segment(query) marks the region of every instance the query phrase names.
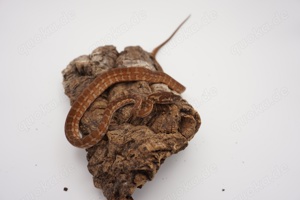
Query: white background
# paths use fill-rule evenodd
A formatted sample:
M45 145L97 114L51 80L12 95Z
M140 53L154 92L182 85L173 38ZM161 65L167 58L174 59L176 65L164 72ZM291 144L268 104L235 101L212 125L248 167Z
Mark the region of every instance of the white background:
M166 72L185 85L187 89L183 95L200 113L202 120L202 126L186 150L167 159L153 181L147 183L141 190L137 189L133 196L137 200L175 200L180 199L199 200L246 200L281 199L300 200L300 163L299 159L300 147L300 93L299 89L300 17L300 2L295 0L278 1L243 1L239 0L223 1L140 1L52 1L44 2L31 0L27 1L1 0L0 5L1 117L0 164L0 200L51 200L55 199L74 200L105 200L101 190L96 189L87 168L86 154L84 150L75 148L68 143L64 135L64 121L70 107L68 98L64 95L61 72L72 59L84 54L88 54L99 45L114 44L120 52L126 46L139 45L149 52L170 35L180 23L191 13L190 19L171 42L158 55L158 60ZM67 192L62 191L64 187L70 188Z

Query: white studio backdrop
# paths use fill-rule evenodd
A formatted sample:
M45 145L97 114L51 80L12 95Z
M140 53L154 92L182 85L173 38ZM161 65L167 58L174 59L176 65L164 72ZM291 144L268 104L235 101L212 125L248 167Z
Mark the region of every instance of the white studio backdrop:
M146 183L142 189L137 189L133 196L137 200L176 200L183 199L196 200L200 199L223 200L262 200L266 199L281 200L300 200L300 166L300 105L299 74L300 60L300 2L295 0L279 1L198 1L194 0L176 1L95 1L14 1L1 0L0 5L1 93L1 114L2 130L0 144L1 163L0 168L0 200L50 200L54 199L75 200L105 200L101 190L96 189L87 168L86 154L84 150L75 148L68 143L64 135L64 121L70 107L69 100L64 94L61 71L75 58L81 55L88 54L96 47L111 44L121 51L127 46L139 45L149 51L166 39L183 20L191 13L191 17L170 43L159 52L157 59L166 72L185 85L187 89L182 96L198 110L203 122L200 129L186 149L166 160L153 181ZM68 187L68 192L63 191L63 187Z

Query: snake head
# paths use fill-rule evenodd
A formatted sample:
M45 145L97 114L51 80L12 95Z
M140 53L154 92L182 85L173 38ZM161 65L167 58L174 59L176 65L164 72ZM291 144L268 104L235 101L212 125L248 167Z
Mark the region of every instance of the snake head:
M169 92L156 92L158 93L154 93L148 96L148 99L151 100L155 103L160 104L170 104L178 101L181 100L181 96L177 95L173 94L175 93Z

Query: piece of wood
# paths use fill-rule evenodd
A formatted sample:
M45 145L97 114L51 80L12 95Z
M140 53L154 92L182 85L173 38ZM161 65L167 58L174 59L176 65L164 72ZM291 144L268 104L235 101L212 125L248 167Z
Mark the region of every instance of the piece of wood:
M126 47L120 54L114 46L104 46L96 48L90 55L80 56L72 61L63 72L65 93L70 99L72 107L67 118L65 127L68 140L76 146L87 148L88 170L93 176L95 186L102 189L108 200L126 200L131 199L135 189L143 186L148 180L152 180L161 165L167 157L182 150L188 145L188 141L192 139L199 128L201 123L200 116L186 100L182 99L179 95L184 90L183 86L165 73L155 58L157 51L170 40L178 29L172 35L151 53L146 52L140 46ZM85 139L86 138L88 146L83 145Z

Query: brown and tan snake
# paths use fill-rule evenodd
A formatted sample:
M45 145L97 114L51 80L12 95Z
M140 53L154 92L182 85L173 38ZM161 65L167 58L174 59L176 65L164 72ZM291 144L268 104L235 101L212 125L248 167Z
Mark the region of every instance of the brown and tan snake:
M128 104L134 104L133 112L135 116L144 117L148 115L152 110L154 104L164 104L171 103L179 99L179 97L170 92L155 93L148 96L144 103L145 105L142 110L141 106L144 99L135 95L133 96L128 96L121 98L109 103L103 114L102 118L98 126L98 129L86 136L82 137L79 130L79 123L86 110L95 100L101 94L109 87L114 84L122 82L141 81L146 81L152 83L163 83L169 86L173 90L181 94L185 89L185 87L168 75L164 73L159 65L159 71L152 71L142 67L114 68L109 70L96 77L94 81L86 88L82 92L72 106L67 116L65 124L65 134L68 141L73 145L80 148L88 148L98 143L104 136L109 126L110 121L114 112L120 108ZM174 32L166 41L153 50L151 55L155 61L155 56L159 49L170 40L187 19L174 31Z
M122 82L139 81L146 81L152 83L163 83L167 85L172 89L181 94L185 89L185 87L168 75L162 72L151 71L151 70L141 67L131 67L129 68L115 68L107 71L97 77L79 96L72 106L68 114L65 124L65 133L68 140L71 144L77 147L82 148L87 148L92 146L101 140L108 127L111 116L116 110L125 105L131 103L135 103L137 100L127 97L122 100L118 100L119 102L112 103L107 107L105 111L102 119L98 127L98 130L82 138L79 131L79 123L84 113L96 98L106 90L107 88L116 83ZM161 103L158 99L156 103Z

